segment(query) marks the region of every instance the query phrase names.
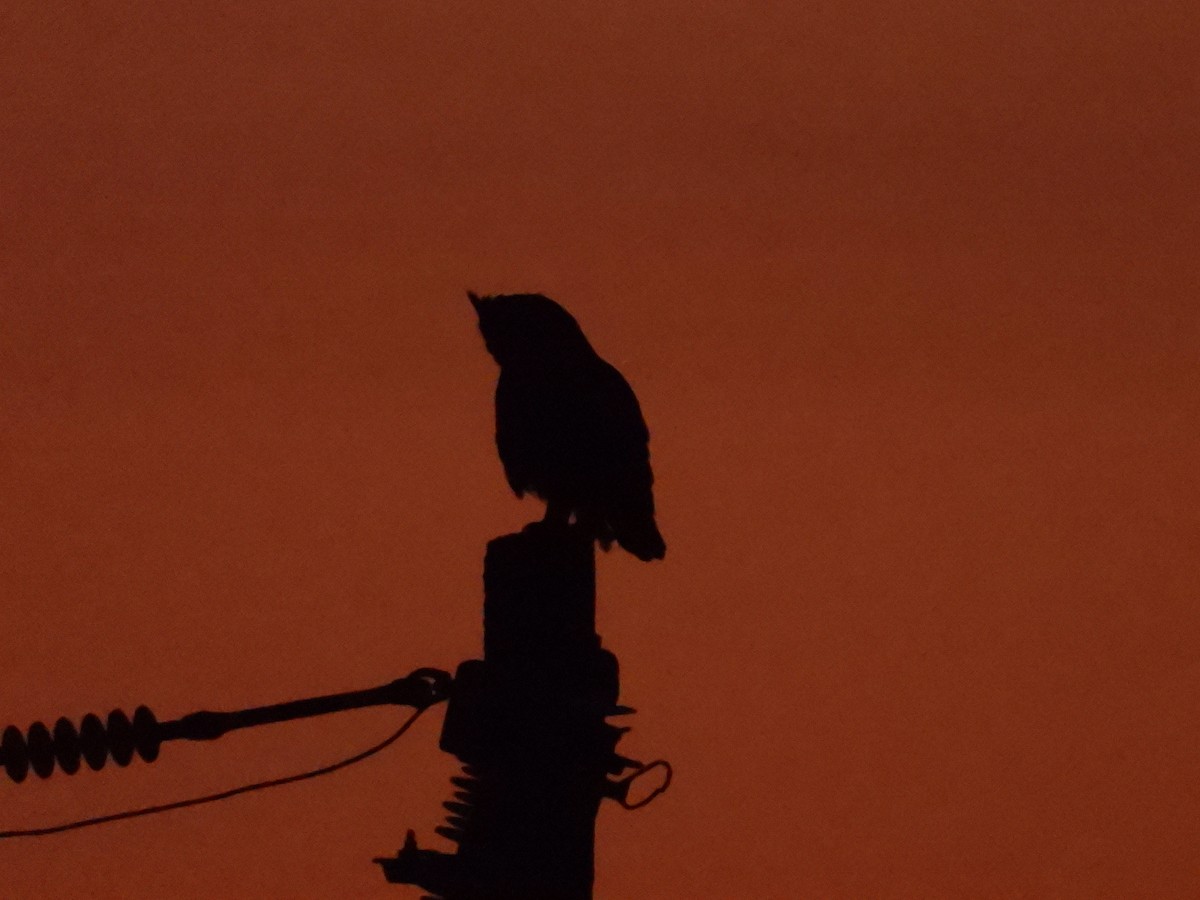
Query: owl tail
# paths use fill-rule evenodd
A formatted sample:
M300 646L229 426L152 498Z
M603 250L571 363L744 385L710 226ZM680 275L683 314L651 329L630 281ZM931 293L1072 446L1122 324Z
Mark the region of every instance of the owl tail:
M666 545L652 516L633 523L622 523L623 527L616 530L616 538L619 545L642 561L647 561L664 558Z

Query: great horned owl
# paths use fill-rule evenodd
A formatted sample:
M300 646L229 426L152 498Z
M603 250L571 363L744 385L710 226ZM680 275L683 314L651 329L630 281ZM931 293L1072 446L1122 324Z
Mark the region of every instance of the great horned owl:
M554 301L535 293L481 297L469 292L487 349L501 367L496 392L496 441L508 482L519 498L529 491L547 502L544 522L565 525L573 518L608 549L614 539L641 560L662 559L666 546L656 526L648 445L649 434L633 391L619 372L594 352L574 318Z

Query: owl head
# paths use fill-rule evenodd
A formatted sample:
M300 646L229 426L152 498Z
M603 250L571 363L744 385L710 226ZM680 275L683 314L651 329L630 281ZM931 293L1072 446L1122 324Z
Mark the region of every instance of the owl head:
M488 351L501 366L545 366L568 365L584 356L590 356L593 352L575 319L557 303L547 297L535 294L498 295L481 297L469 291L468 296L478 315L480 329Z

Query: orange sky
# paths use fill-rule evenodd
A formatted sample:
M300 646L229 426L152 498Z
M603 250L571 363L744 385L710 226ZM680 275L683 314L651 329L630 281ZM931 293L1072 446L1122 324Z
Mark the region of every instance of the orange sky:
M1200 13L1192 2L800 3L338 4L9 4L0 15L0 455L1 725L148 703L163 718L374 685L426 664L448 668L479 653L483 544L540 512L508 494L490 437L494 373L462 291L540 290L562 301L638 390L651 430L666 562L647 566L616 552L600 559L599 630L622 661L623 700L639 709L622 751L675 763L672 792L638 815L606 807L599 818L597 898L1195 897L1199 892L1196 758L1200 642L1196 449ZM440 709L384 755L326 779L184 812L0 847L3 898L416 898L417 890L385 884L370 857L396 850L410 826L432 847L455 761L437 751ZM328 763L383 738L399 717L379 710L240 733L212 745L167 744L158 764L0 788L0 831L163 802Z

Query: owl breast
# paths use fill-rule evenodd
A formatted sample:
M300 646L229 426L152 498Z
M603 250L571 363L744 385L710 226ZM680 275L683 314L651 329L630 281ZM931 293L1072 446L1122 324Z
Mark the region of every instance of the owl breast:
M519 495L529 491L544 499L576 506L586 503L595 492L598 456L594 428L587 415L586 392L574 377L546 378L533 373L502 370L496 394L496 435L498 450L510 485Z

